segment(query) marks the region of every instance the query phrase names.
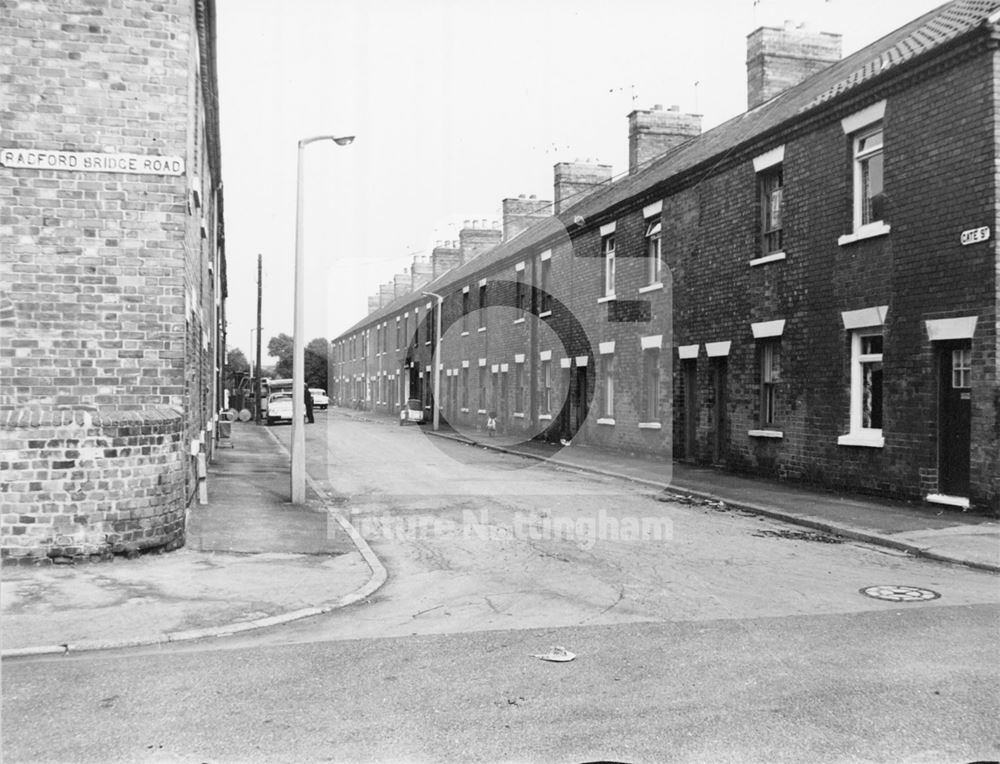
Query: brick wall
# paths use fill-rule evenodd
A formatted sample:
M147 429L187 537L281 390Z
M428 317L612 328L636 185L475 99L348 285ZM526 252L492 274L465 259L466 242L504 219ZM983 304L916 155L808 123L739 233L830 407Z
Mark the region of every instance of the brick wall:
M176 411L163 408L107 414L65 411L47 412L25 410L6 413L0 425L0 467L5 475L0 501L3 563L8 564L46 560L69 561L153 548L174 548L184 543L184 493L183 420Z
M129 520L127 495L145 496L145 470L169 463L159 497L148 500L162 506L162 518L144 526L139 545L172 544L183 537L183 517L170 515L193 495L196 477L189 450L192 439L207 443L216 404L216 338L221 307L221 258L217 196L217 166L211 160L205 104L213 99L201 91L206 36L194 0L138 1L129 3L93 2L72 9L58 2L13 2L0 17L0 30L11 45L0 60L5 97L0 106L0 148L183 157L185 170L180 176L0 167L0 218L2 302L0 345L0 410L9 421L75 422L71 429L42 436L20 425L4 429L5 448L50 483L66 480L74 487L45 489L52 499L34 499L31 490L17 494L24 512L3 511L3 552L22 555L30 542L61 550L51 533L32 533L19 520L44 505L39 527L56 517L71 517L74 528L87 518L93 528L55 534L94 542ZM106 451L87 468L88 474L104 471L123 486L116 493L94 488L96 479L56 476L61 458L59 441L79 441L81 448ZM100 441L132 437L111 430L137 421L156 442L135 446L136 454L99 448ZM137 464L137 451L156 450L156 460ZM103 499L75 498L94 490ZM42 449L31 459L25 454L36 446Z

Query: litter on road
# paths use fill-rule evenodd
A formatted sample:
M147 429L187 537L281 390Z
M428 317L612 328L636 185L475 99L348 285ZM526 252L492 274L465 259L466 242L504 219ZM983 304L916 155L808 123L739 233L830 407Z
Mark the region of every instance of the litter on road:
M567 651L563 646L553 646L549 652L545 654L535 654L531 656L542 660L553 662L568 662L574 660L576 656L574 653Z

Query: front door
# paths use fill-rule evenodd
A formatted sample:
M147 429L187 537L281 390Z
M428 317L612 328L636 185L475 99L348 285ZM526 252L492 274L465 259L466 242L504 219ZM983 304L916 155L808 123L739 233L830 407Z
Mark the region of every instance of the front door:
M942 494L960 497L968 497L970 476L971 410L971 342L943 344L939 351L940 362L939 399L939 489Z
M715 358L712 363L713 405L713 463L719 464L725 461L726 429L726 390L727 358Z
M586 419L587 393L587 366L579 366L574 368L573 373L573 377L571 425L571 430L575 436L580 432Z
M509 408L508 395L509 397L509 373L505 371L501 371L500 378L500 407L498 424L505 433L508 426Z
M683 360L682 366L684 413L684 451L682 458L694 460L696 452L697 414L696 408L697 404L696 388L697 380L697 366L695 360Z

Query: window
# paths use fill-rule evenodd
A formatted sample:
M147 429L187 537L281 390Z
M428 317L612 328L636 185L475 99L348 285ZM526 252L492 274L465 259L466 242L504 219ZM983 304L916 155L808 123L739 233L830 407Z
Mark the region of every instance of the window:
M760 373L760 424L763 426L776 424L777 419L776 405L777 401L777 386L780 375L780 343L774 340L760 342L759 349Z
M648 221L646 232L647 276L649 285L661 283L662 273L662 259L661 222L659 218Z
M761 250L763 255L773 254L782 251L783 245L782 214L783 204L783 172L780 164L758 174L759 181L761 212L761 229L762 233Z
M552 312L552 300L550 280L551 274L551 258L540 259L539 268L539 286L540 290L539 305L538 309L540 313Z
M654 349L643 351L644 366L643 371L643 422L654 422L659 421L660 373L659 362L659 350Z
M523 372L524 368L524 363L515 363L514 387L515 396L514 411L518 413L524 412L524 376Z
M515 275L515 308L519 311L523 311L525 308L525 293L524 272L523 269L517 271Z
M967 389L971 388L971 347L952 350L952 387L956 389Z
M462 386L461 397L461 407L468 410L469 402L469 379L468 381L469 371L467 367L463 367L461 371L461 382Z
M410 344L410 339L408 333L408 314L403 316L402 321L402 334L404 345L404 347L408 347Z
M426 340L425 344L432 345L435 335L437 306L433 305L428 309L426 327Z
M551 360L541 361L541 383L542 387L540 401L539 400L540 413L544 415L550 415L552 404L552 364Z
M487 325L487 314L486 310L487 306L487 289L485 284L479 286L479 329L485 329Z
M467 290L463 292L462 299L462 320L461 327L463 333L467 333L469 329L469 323L468 321L469 317L471 300L469 291Z
M854 230L857 231L868 225L882 221L884 216L883 172L883 132L881 124L858 134L854 139Z
M853 331L851 337L850 404L850 433L837 439L840 445L851 445L880 447L885 443L882 436L883 418L883 335L881 329L870 328Z
M604 297L615 297L615 235L611 234L602 237L601 244L601 250L604 261L604 267L602 273L602 291Z
M603 417L613 419L614 415L615 380L614 373L614 355L607 355L602 358L602 378L603 382L602 413Z
M401 338L402 338L400 317L396 317L396 341L395 346L396 350L399 350L401 346Z
M485 366L480 366L478 371L479 379L479 396L478 401L480 409L485 410L487 407L487 371Z

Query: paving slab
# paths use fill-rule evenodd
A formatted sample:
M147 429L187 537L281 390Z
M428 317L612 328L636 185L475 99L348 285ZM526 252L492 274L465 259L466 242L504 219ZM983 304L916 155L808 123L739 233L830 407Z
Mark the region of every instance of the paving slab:
M323 612L348 602L373 583L372 559L358 546L342 520L327 510L322 497L310 489L305 506L289 504L290 479L288 454L264 426L236 422L232 429L231 448L218 449L209 470L209 503L189 509L185 548L173 552L81 565L4 566L0 583L1 640L4 656L148 644L225 634Z

